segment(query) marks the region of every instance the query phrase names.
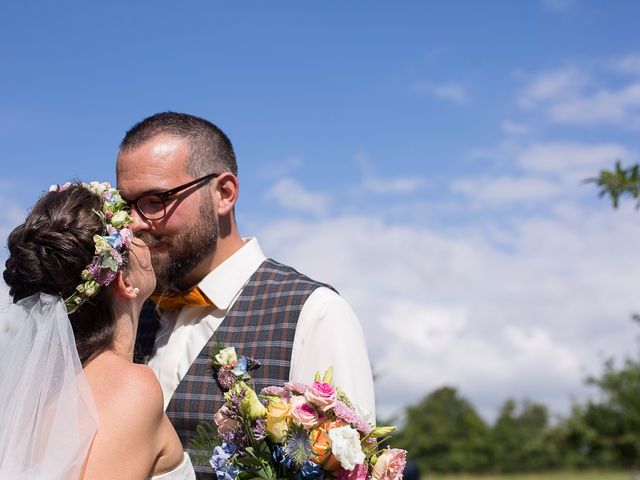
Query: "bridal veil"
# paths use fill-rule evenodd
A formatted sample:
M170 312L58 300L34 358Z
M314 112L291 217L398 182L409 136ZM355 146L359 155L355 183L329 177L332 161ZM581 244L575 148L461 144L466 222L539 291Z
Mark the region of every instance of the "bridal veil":
M97 429L97 414L88 384L82 369L64 301L59 297L46 294L36 294L10 306L8 311L0 312L1 316L10 315L12 324L18 325L18 332L0 352L0 478L80 479L82 467Z

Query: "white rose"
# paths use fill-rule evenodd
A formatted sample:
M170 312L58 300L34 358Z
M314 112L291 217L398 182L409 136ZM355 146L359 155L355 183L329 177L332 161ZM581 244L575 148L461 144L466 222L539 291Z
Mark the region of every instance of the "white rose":
M228 347L223 349L215 356L215 360L222 365L234 365L237 361L237 355L234 347Z
M328 434L331 441L331 449L333 454L340 463L343 469L351 471L358 465L365 461L365 456L362 450L358 433L357 431L349 426L344 426L329 430Z
M115 213L111 219L111 223L115 228L119 228L129 221L129 216L127 212L125 211L117 211L119 212Z

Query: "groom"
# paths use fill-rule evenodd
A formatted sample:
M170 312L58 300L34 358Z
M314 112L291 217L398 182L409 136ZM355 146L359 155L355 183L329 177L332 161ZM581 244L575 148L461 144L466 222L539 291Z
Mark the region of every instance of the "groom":
M239 354L256 358L263 364L254 374L257 389L290 381L311 382L316 372L335 367L334 382L375 421L373 381L362 329L352 309L333 289L265 256L256 238L241 238L235 218L235 207L239 192L236 159L231 142L221 130L207 120L186 114L167 112L148 117L132 127L122 141L117 160L117 181L123 197L129 201L134 219L133 230L149 246L157 280L157 309L151 308L140 319L135 353L139 361L147 361L158 377L164 394L166 412L187 451L198 424L211 419L225 399L212 377L209 355L217 345L235 346ZM201 478L215 478L210 467L195 467Z

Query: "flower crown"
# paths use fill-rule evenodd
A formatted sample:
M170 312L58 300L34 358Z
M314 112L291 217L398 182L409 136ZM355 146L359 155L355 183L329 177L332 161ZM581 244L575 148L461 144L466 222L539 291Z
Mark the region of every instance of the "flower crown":
M74 293L65 300L68 313L73 313L83 302L97 294L102 286L107 286L113 281L124 262L123 256L131 245L132 235L129 224L133 222L128 205L121 197L119 191L106 182L101 183L94 181L88 184L84 182L80 185L103 200L101 211L93 210L94 213L100 217L104 227L102 235L94 234L95 254L92 261L81 273L82 282L75 289ZM63 185L52 185L49 191L60 192L69 188L72 184L68 182Z

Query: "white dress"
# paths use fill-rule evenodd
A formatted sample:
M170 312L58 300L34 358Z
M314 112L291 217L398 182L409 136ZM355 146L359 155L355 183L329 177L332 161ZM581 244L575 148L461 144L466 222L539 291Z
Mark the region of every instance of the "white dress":
M195 472L193 466L189 457L187 453L184 453L184 457L182 462L179 466L172 470L161 474L152 476L150 480L195 480Z

